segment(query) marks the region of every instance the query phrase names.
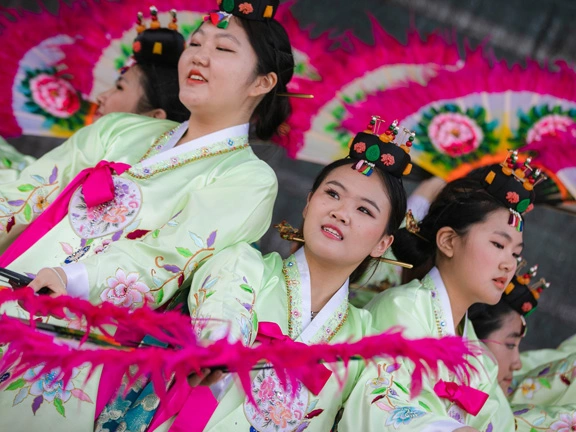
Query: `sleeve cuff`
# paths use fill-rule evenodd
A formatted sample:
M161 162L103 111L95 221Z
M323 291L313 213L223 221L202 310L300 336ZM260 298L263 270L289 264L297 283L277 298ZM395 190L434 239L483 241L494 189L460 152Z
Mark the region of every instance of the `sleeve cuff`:
M421 221L427 214L431 203L424 197L419 195L411 195L407 201L407 208L411 210L414 217L417 221Z
M89 296L89 281L87 271L85 265L81 263L74 263L61 267L67 277L67 292L69 296L85 300L88 300Z

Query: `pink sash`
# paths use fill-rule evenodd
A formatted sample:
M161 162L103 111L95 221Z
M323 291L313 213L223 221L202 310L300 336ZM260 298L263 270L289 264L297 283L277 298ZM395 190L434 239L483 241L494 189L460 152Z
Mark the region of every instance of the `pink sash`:
M441 380L434 386L434 392L441 398L447 399L455 404L470 414L476 416L483 407L489 396L488 394L467 385L460 385L453 382L448 382Z
M67 215L69 203L76 189L81 185L86 204L89 208L111 200L115 197L112 176L113 170L119 175L129 169L130 164L110 162L102 160L93 168L88 168L81 171L68 185L38 218L31 223L7 249L0 257L0 267L6 267L24 253L63 219Z

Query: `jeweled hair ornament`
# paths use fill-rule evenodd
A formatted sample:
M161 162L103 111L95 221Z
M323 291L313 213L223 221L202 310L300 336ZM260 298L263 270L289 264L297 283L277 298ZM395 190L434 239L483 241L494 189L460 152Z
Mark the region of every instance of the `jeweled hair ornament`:
M353 166L357 171L367 176L371 175L375 167L396 177L399 178L410 173L412 168L411 159L409 155L410 149L415 137L414 133L405 129L406 142L401 144L396 144L395 142L400 130L397 120L393 121L383 133L380 133L380 129L385 122L378 116L373 115L365 131L359 133L351 140L350 144L349 157L357 161Z
M518 264L515 276L506 288L502 298L517 312L523 316L528 316L536 309L540 295L544 289L548 288L551 285L543 278L530 286L531 279L535 277L538 269L537 265L533 266L526 270L527 262L521 258L518 258Z
M532 210L535 198L534 187L543 181L547 178L538 168L535 169L530 166L531 159L527 158L523 163L519 161L518 150L509 150L507 157L501 164L492 166L485 178L486 186L486 190L493 196L505 205L509 209L510 214L508 223L520 232L523 230L523 220L522 215Z

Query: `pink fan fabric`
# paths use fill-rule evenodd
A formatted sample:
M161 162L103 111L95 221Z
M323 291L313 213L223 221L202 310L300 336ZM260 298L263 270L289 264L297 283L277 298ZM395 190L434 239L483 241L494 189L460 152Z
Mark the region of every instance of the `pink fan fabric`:
M82 185L83 193L87 206L92 207L110 200L114 198L114 187L112 177L112 171L120 175L131 166L124 163L109 162L104 160L98 163L94 168L86 168L79 173L58 196L48 208L22 232L19 236L6 250L0 257L0 267L6 267L31 247L67 215L70 200L75 191Z

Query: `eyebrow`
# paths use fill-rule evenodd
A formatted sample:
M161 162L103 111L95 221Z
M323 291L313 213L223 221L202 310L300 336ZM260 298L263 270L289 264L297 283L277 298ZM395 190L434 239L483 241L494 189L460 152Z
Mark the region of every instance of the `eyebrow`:
M503 237L510 242L512 242L512 238L508 233L501 231L494 231L494 234L499 235ZM515 246L523 248L524 247L524 243L522 242L518 244Z
M219 39L224 38L231 40L239 46L241 46L241 44L239 40L233 35L229 33L219 33L215 35L215 38ZM205 33L200 26L197 30L192 33L191 37L196 34L200 34L204 35Z
M368 198L362 197L361 196L361 200L370 204L380 213L380 209L378 205L372 200ZM328 184L332 184L338 186L344 190L345 191L347 191L346 187L342 184L339 182L335 180L331 180L325 183Z
M507 337L520 338L522 338L522 334L518 332L513 332L509 334L508 333Z

